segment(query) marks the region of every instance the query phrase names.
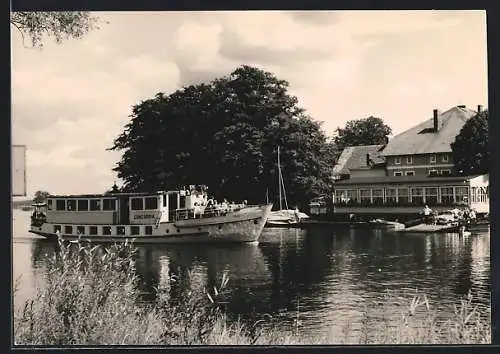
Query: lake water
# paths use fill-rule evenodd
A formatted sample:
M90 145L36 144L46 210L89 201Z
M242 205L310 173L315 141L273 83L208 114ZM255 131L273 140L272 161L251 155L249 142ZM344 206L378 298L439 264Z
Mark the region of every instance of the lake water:
M406 303L382 306L386 292L414 294L416 289L421 293L426 293L438 316L445 319L453 312L453 306L470 291L481 308L489 305L491 281L490 268L490 230L476 231L465 237L453 234L399 234L370 230L356 230L316 227L308 230L292 229L265 229L258 245L215 246L199 245L138 245L139 253L138 271L144 283L143 289L152 299L155 286L170 286L173 275L184 281L190 273L190 281L176 282L181 292L195 286L214 286L227 271L230 291L228 309L230 314L252 321L270 315L285 329L293 328L296 319L300 320L302 333L318 335L339 331L348 323L355 337L363 321L378 322L382 317L397 319ZM30 213L13 210L13 276L15 281L21 275L16 302L32 296L37 286L41 285L46 260L54 251L54 243L31 235L27 231Z

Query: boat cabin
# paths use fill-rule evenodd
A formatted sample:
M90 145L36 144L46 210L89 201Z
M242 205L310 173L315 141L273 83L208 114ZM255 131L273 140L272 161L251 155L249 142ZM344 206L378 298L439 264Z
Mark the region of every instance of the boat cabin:
M47 198L47 222L51 223L70 224L121 225L130 225L153 224L161 222L166 222L189 218L194 216L195 203L200 204L205 204L207 199L206 186L190 186L181 190L171 191L164 191L153 193L119 193L92 195L76 195L62 196L52 195Z

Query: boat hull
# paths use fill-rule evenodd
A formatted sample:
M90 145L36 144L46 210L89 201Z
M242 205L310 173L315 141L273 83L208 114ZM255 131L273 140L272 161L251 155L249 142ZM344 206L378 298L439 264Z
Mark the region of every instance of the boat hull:
M54 224L47 223L39 227L32 227L30 232L50 239L56 239L60 237L66 240L88 240L92 242L122 242L128 240L137 243L174 243L178 244L187 243L236 243L257 242L261 234L272 206L272 204L262 206L248 207L225 216L197 219L191 219L174 222L165 222L153 227L151 234L140 233L136 235L130 234L131 225L112 225L112 229L122 227L125 231L124 235L113 234L109 235L99 234L94 235L67 233L62 232L59 236L54 230ZM63 232L65 227L69 225L61 225ZM97 229L102 230L102 226Z

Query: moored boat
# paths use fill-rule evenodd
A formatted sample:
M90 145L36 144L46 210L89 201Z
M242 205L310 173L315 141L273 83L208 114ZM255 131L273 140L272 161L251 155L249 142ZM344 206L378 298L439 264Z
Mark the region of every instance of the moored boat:
M149 193L119 193L87 195L48 196L45 205L36 205L29 232L49 238L61 237L68 240L82 239L100 242L119 242L132 239L137 243L215 243L220 242L229 243L254 242L258 241L268 217L272 204L257 205L253 206L231 204L224 209L210 208L205 186L191 186L187 189Z

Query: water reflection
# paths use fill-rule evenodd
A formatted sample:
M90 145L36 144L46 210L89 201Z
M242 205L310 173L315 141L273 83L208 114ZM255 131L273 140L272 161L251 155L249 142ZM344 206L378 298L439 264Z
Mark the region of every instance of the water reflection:
M137 270L141 280L145 300L152 301L156 296L156 287L167 289L172 299L180 298L194 288L206 287L211 288L219 283L224 273L229 275L228 288L230 292L227 307L232 317L240 316L244 319L254 319L270 313L285 326L292 325L298 309L304 332L317 334L337 331L348 320L354 336L364 318L369 317L375 327L382 317L398 318L401 308L396 306L389 309L380 305L387 290L400 293L414 293L416 288L427 294L441 317L449 316L454 304L471 289L481 304L488 305L491 279L490 268L489 230L476 232L467 237L451 234L399 234L382 231L341 229L316 227L309 230L291 229L265 229L259 245L212 246L208 245L138 245ZM31 238L18 224L14 237L14 276L23 274L22 293L29 296L42 282L46 262L56 249L53 242ZM16 217L16 222L23 218Z

